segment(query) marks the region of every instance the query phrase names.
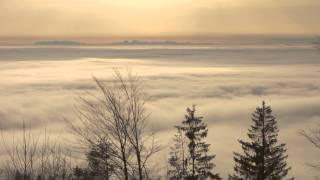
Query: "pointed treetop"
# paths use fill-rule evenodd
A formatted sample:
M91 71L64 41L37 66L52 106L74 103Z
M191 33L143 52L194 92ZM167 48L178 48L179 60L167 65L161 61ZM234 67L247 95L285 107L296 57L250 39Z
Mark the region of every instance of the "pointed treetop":
M190 112L195 111L195 107L197 106L193 105L192 104L192 108L187 107L187 111Z
M272 179L283 180L287 176L289 171L292 167L288 167L286 160L287 158L285 144L283 143L278 143L277 137L278 133L277 123L275 118L272 114L271 107L265 105L265 101L262 101L262 109L259 107L254 111L251 119L253 122L253 124L249 130L248 134L250 141L245 142L241 140L239 141L241 145L243 150L243 154L238 153L234 153L234 157L235 165L234 167L235 173L229 177L229 180L249 179L260 180Z

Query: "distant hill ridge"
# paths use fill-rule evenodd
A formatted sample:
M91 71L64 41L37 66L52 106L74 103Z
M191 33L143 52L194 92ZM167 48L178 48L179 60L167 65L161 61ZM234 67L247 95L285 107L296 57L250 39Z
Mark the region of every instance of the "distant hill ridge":
M114 42L111 44L116 45L187 45L200 44L200 43L185 42L180 42L169 40L157 41L153 41L137 40L123 40L125 41ZM204 44L205 43L201 43L202 44Z
M124 40L122 41L114 42L107 44L100 44L103 45L208 45L213 43L203 43L185 42L181 42L169 40L154 41L140 40ZM93 44L88 44L76 41L60 40L51 40L47 41L38 41L34 42L34 45L53 46L71 46L90 45L95 45Z
M59 46L68 46L81 45L85 45L85 43L83 43L75 41L69 41L59 40L56 40L52 41L38 41L33 44L36 45L44 45Z

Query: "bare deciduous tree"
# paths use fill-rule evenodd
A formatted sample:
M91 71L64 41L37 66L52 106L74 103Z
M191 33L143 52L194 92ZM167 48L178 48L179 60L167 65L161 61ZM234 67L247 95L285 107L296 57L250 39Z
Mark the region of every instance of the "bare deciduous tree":
M307 130L300 130L299 134L306 138L313 146L314 144L314 147L320 150L320 126L319 123L317 128L315 128ZM320 163L308 163L308 167L309 166L319 171L320 171Z
M148 120L144 107L145 103L140 79L129 72L126 77L122 76L119 71L115 71L114 79L108 84L94 76L93 78L97 85L99 94L91 94L88 96L81 96L79 99L79 105L77 109L79 120L79 124L71 123L73 131L77 134L85 145L90 146L99 142L108 141L115 153L111 153L115 176L121 179L137 179L141 180L150 178L148 166L148 159L160 149L155 143L153 133L146 133L149 131L146 128Z
M4 140L4 136L2 136L2 141L4 145L5 151L8 158L4 167L4 178L10 180L30 180L34 179L41 180L48 180L46 179L55 180L66 180L71 178L71 172L72 166L70 162L71 156L69 156L57 142L51 141L49 135L48 137L45 130L44 135L40 134L33 133L26 127L25 122L23 122L21 138L17 138L13 137L11 144Z

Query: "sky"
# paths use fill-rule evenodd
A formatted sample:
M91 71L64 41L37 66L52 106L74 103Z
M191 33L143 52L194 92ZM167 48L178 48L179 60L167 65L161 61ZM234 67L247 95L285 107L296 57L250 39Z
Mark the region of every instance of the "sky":
M131 37L188 36L205 36L215 34L297 34L318 35L320 32L320 25L318 22L318 10L320 7L320 1L316 0L243 0L201 0L201 1L189 0L81 0L0 0L0 37L4 38L13 37L120 37L127 36Z
M320 0L112 0L0 0L0 128L5 141L21 133L21 123L23 119L33 131L37 131L47 127L51 135L59 137L67 148L69 141L64 139L70 136L70 129L63 120L68 119L76 122L77 118L74 109L78 95L87 92L97 92L92 78L92 74L107 82L111 80L114 67L119 68L122 72L129 67L142 78L148 99L147 110L151 113L149 130L155 130L162 146L169 147L175 127L183 119L186 107L196 104L210 130L207 140L212 145L210 152L217 155L215 161L219 173L225 178L232 172L233 163L233 151L241 152L237 140L246 137L246 132L251 123L250 118L251 113L264 100L271 105L278 120L280 129L279 140L287 144L289 157L288 162L292 169L289 174L299 179L312 179L320 173L307 167L305 163L320 162L318 151L299 134L299 130L314 127L320 117L320 54L314 38L320 34L319 12ZM189 46L116 47L92 46L68 47L49 47L25 46L9 47L1 45L6 44L32 43L44 39L68 39L100 43L116 41L120 39L139 39L168 39L193 41L224 42L220 44ZM243 38L229 40L212 38L216 35L225 35L231 37L235 35L250 35ZM293 36L293 39L263 39L263 35L282 35ZM168 147L158 155L160 164L167 164ZM0 164L6 157L3 147L0 147ZM312 36L312 39L297 38L298 35ZM256 35L261 39L250 38Z

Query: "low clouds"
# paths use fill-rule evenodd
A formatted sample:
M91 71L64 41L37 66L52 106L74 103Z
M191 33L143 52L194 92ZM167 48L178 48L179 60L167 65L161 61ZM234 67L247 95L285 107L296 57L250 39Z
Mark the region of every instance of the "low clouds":
M140 62L136 59L151 60L163 60L157 65L161 65L161 62L166 61L170 62L170 65L175 65L182 62L184 66L188 65L195 66L202 66L229 65L271 64L306 64L317 63L320 55L319 51L313 47L312 42L317 41L313 38L308 38L298 39L292 38L293 42L287 39L267 39L250 37L256 41L244 41L244 45L235 43L241 39L229 42L234 45L223 45L229 40L222 40L221 44L201 47L196 47L192 48L175 46L176 47L166 48L154 46L153 48L130 47L126 48L115 48L111 46L105 46L93 48L91 47L57 47L53 48L47 47L8 47L0 49L0 61L13 60L18 60L22 61L27 60L61 60L68 59L72 60L93 58L102 59L114 59L113 61L99 63L108 64L113 63L115 59L126 59L127 63L134 59L136 64ZM194 64L194 59L197 59L197 64ZM144 65L149 61L143 61ZM260 41L264 42L262 45ZM90 59L93 61L96 59Z
M31 127L36 129L45 126L54 133L64 134L69 132L64 118L75 121L74 107L78 95L94 92L96 87L91 78L93 74L107 83L111 80L114 66L118 68L124 73L129 66L135 74L141 75L148 99L146 108L150 113L150 129L158 132L159 138L164 145L169 145L174 130L173 126L179 124L184 117L185 110L187 106L197 105L199 115L204 116L204 120L210 127L208 140L212 145L212 152L217 155L218 170L225 178L232 170L232 152L241 149L236 139L245 138L247 129L251 123L250 118L252 112L264 100L272 106L275 115L278 119L280 131L280 140L288 144L289 163L293 169L291 173L298 179L310 179L316 174L308 170L304 165L308 160L314 162L317 152L297 133L299 129L308 127L320 119L320 77L319 54L310 49L298 50L289 49L263 51L258 49L246 49L233 52L232 50L216 51L212 49L201 51L194 49L171 49L167 55L164 50L139 50L139 56L134 56L138 51L132 51L128 54L122 55L125 50L115 53L111 50L102 51L94 50L88 55L76 55L63 57L63 51L56 60L51 56L57 49L51 51L48 47L45 54L30 56L29 51L22 49L23 53L19 54L17 48L13 54L7 53L0 53L0 127L2 131L8 134L21 131L21 120L26 121ZM159 159L166 159L166 151L159 155ZM14 56L18 59L25 53L28 58L17 61ZM107 59L113 52L117 58ZM49 59L43 58L49 53ZM158 58L150 58L150 54ZM102 57L98 53L105 53Z

